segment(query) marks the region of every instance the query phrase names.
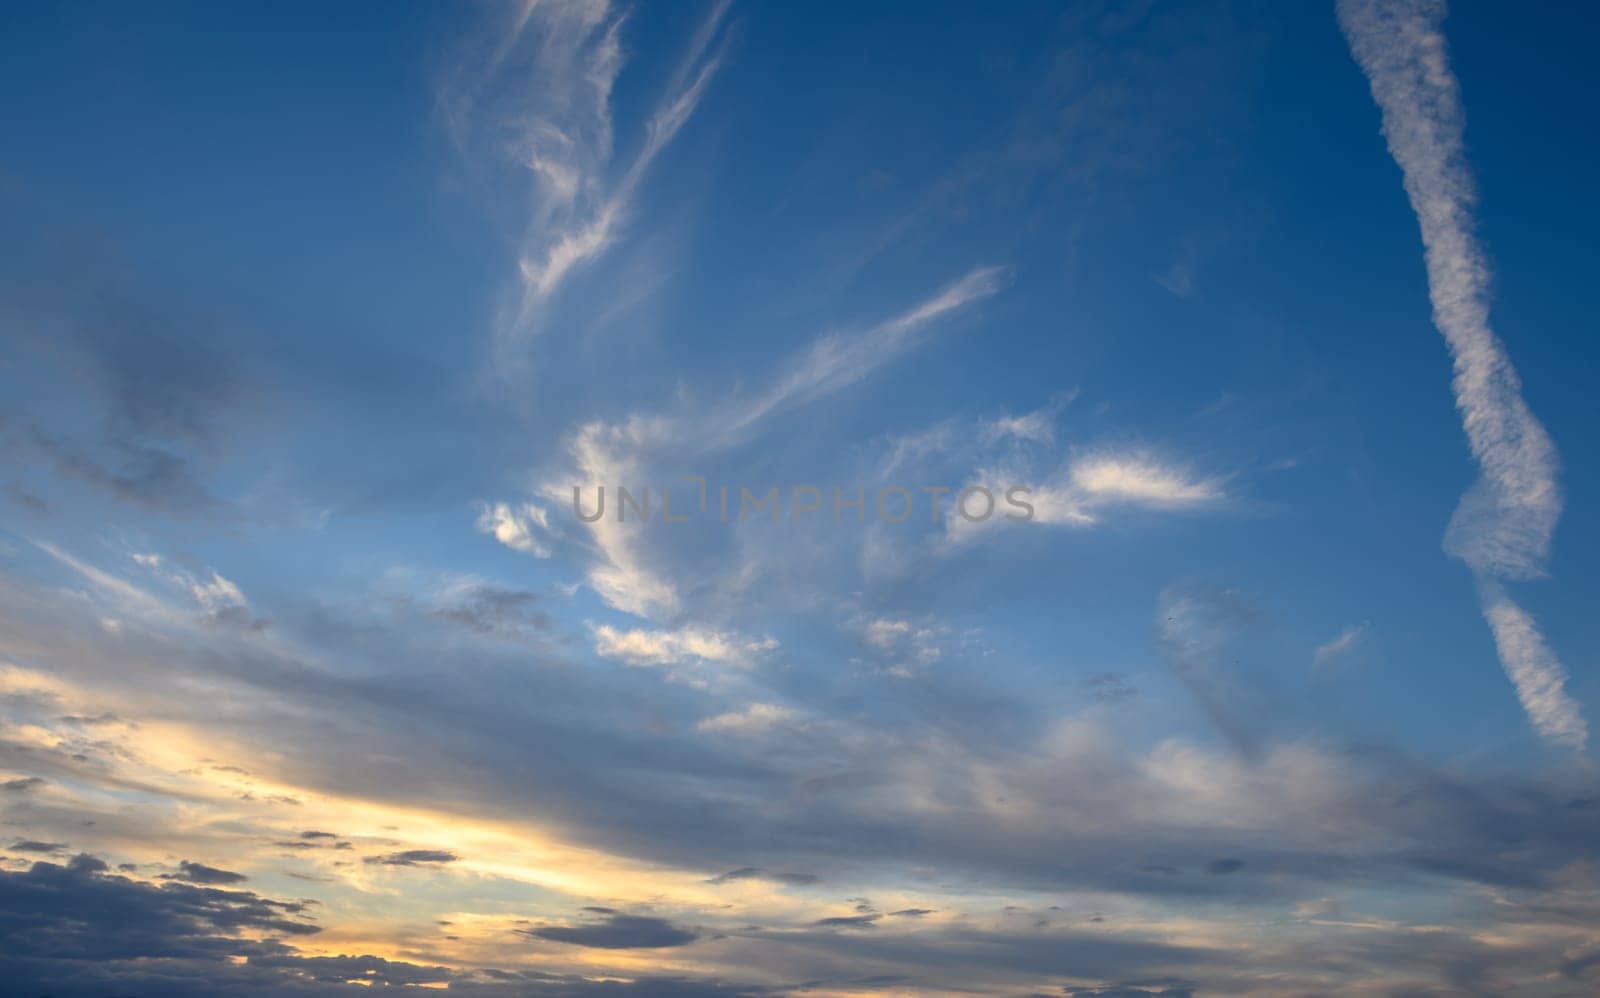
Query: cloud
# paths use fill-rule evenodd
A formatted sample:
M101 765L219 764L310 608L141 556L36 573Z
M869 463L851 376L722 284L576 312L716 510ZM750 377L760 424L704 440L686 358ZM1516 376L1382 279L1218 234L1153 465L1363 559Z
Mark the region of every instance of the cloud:
M441 865L456 862L459 858L455 853L444 850L422 849L415 849L386 854L366 857L363 861L369 865L380 865L405 867Z
M30 791L46 784L45 779L29 776L31 777L22 777L0 782L0 791L19 793Z
M113 442L111 464L93 457L75 445L35 429L18 429L10 434L5 419L0 416L0 450L14 450L35 454L63 478L73 479L122 501L151 510L181 516L217 513L225 505L208 491L196 474L191 459L165 447L126 441Z
M790 886L806 886L820 882L821 878L816 875L807 873L773 872L757 867L741 867L708 879L706 883L714 885L721 885L742 880L763 880Z
M675 630L619 629L606 624L590 627L595 639L595 653L603 657L619 659L634 666L670 665L688 661L698 661L740 666L748 665L754 657L778 647L775 639L745 639L733 634L692 627Z
M155 885L107 873L107 864L94 856L80 855L66 865L36 863L24 873L0 872L0 976L14 992L80 998L109 994L159 994L182 998L204 998L211 995L302 995L319 998L347 992L349 980L396 986L446 982L458 977L453 971L365 956L303 957L282 940L316 935L321 928L307 919L307 903L271 899L250 892L176 883Z
M901 638L911 633L914 627L909 621L885 618L869 620L864 631L864 638L871 645L881 650L888 650L895 646Z
M1481 585L1484 614L1492 632L1499 656L1518 693L1521 704L1537 731L1550 741L1582 750L1586 743L1587 727L1576 703L1564 690L1565 669L1545 641L1533 619L1509 599L1497 585L1486 582Z
M976 472L963 487L983 486L996 497L997 513L978 522L959 515L952 506L945 520L945 538L955 545L992 531L1008 515L1026 515L1015 503L1025 503L1032 510L1026 522L1030 525L1084 528L1097 525L1105 513L1126 508L1172 511L1200 509L1219 504L1227 498L1219 480L1195 477L1184 469L1146 453L1102 450L1072 459L1052 472L1040 473L1037 460L1021 460L1011 454ZM1013 497L1008 494L1016 487L1025 488Z
M149 553L133 553L131 559L172 587L185 593L202 610L211 622L241 625L246 629L260 630L267 626L268 622L255 619L251 614L249 602L237 584L212 569L187 570L172 564L157 554Z
M1249 757L1257 753L1261 745L1260 710L1232 670L1224 665L1225 654L1243 625L1253 619L1254 611L1233 591L1198 583L1171 586L1162 593L1157 612L1158 645L1165 659L1211 721L1239 752Z
M859 334L827 334L813 341L809 348L791 361L782 375L766 393L720 417L717 421L723 433L733 437L763 418L788 407L808 403L852 385L917 346L923 330L933 322L1002 290L1009 280L1009 268L991 266L974 269L933 296L898 315Z
M165 875L163 879L178 880L196 884L211 885L230 885L244 882L248 879L242 874L188 861L180 861L178 873Z
M485 505L476 522L476 529L494 537L498 542L514 550L540 558L549 558L552 552L537 534L549 531L548 513L535 503L522 503L515 506L505 502Z
M1434 323L1446 341L1453 360L1455 400L1480 476L1461 499L1445 534L1444 549L1467 563L1476 575L1503 664L1536 731L1548 741L1582 751L1588 733L1577 706L1565 693L1566 670L1538 634L1535 622L1489 581L1539 578L1562 507L1555 446L1521 395L1521 382L1489 320L1491 294L1489 261L1474 235L1474 183L1466 161L1460 87L1450 68L1441 26L1446 5L1428 0L1339 0L1340 26L1382 112L1383 131L1421 230Z
M604 949L652 949L681 947L698 940L699 933L660 918L612 913L595 922L576 925L550 925L528 930L528 934L540 939L584 947Z
M1075 398L1078 393L1074 392L1059 393L1039 409L1020 415L1005 415L981 421L979 430L982 438L987 442L1013 440L1048 445L1055 442L1055 424L1061 413Z
M432 612L435 617L465 628L479 635L524 636L530 631L548 632L553 626L552 620L540 607L542 600L538 594L523 590L506 589L469 579L446 588L439 605Z
M1197 985L1189 982L1170 980L1136 980L1102 987L1082 988L1070 988L1066 990L1067 998L1194 998Z
M796 716L792 710L777 705L765 703L753 703L740 710L716 715L698 722L697 728L704 732L750 735L766 732L789 722Z
M200 828L220 862L228 834L262 871L280 841L308 828L353 831L358 823L414 821L417 800L448 800L451 838L429 843L518 872L517 897L574 869L606 905L675 904L717 924L694 928L718 968L774 982L872 970L1028 994L1040 966L1090 982L1197 969L1181 927L1192 905L1226 894L1250 920L1301 899L1374 882L1395 884L1396 907L1414 916L1448 890L1478 897L1484 884L1519 893L1479 924L1502 927L1582 888L1572 877L1592 851L1600 809L1568 806L1597 792L1582 772L1549 783L1464 779L1395 753L1257 736L1257 751L1249 757L1173 733L1151 746L1101 710L1071 713L1079 691L1067 680L1051 696L975 697L973 687L906 692L888 713L834 712L775 748L768 740L706 739L693 729L707 707L631 669L557 669L519 651L473 655L474 683L430 669L440 650L404 618L321 615L314 663L384 662L371 676L324 670L232 635L211 635L204 649L130 628L118 639L92 626L102 610L56 589L23 596L0 574L0 628L8 660L26 656L46 672L19 678L5 672L0 766L51 777L52 798L140 786L156 831L129 829L136 816L98 812L98 830L47 823L25 828L30 838L81 843L86 835L113 836L145 864L176 848L168 835ZM946 923L994 924L962 890L952 895L916 871L941 870L938 884L986 882L1010 896L1103 892L1175 920L1178 944L1153 950L1139 927L1103 925L1096 943L1053 932L946 935ZM810 891L723 889L729 910L707 903L706 871L727 869L729 855L767 871L807 871L835 883L915 884L917 906L951 911L950 919L883 918L871 931L816 926ZM167 742L215 746L259 779L293 777L308 809L266 829L238 828L254 805L206 802L165 766ZM1235 595L1189 586L1194 607L1172 640L1191 642L1224 677L1235 631L1252 619ZM160 730L126 731L103 749L57 718L95 716L112 704L129 719L159 711ZM781 932L793 977L773 967L772 943L740 928L754 921ZM1268 875L1204 875L1206 864L1233 855ZM1256 965L1301 983L1294 959L1273 953ZM198 676L215 696L173 699L165 692ZM1218 993L1237 993L1226 970L1208 964L1202 975ZM784 703L810 704L804 682L782 676ZM531 809L562 834L549 841L522 823ZM474 867L487 898L509 886ZM1223 704L1249 720L1257 716L1249 702L1224 696ZM23 730L53 731L42 744L16 745ZM316 890L333 907L343 899L336 880ZM202 979L226 982L229 971L207 965ZM1145 865L1184 870L1189 876L1152 875ZM752 910L747 899L776 898L784 904ZM1555 939L1555 929L1529 928L1528 938ZM93 765L69 760L78 751L95 753ZM604 957L602 949L573 950L573 957ZM682 926L686 915L649 913ZM535 955L565 954L548 942Z
M1319 669L1346 655L1364 641L1370 629L1367 623L1347 626L1337 637L1318 646L1313 655L1313 665Z
M246 891L232 891L178 884L152 885L105 873L108 865L94 856L80 855L65 866L44 862L34 863L26 873L0 873L0 910L7 916L6 957L13 959L31 956L79 959L210 955L222 935L248 929L303 936L320 931L318 926L304 920L305 904L270 900ZM25 926L32 932L14 931Z
M0 417L0 454L32 456L61 479L81 484L131 506L179 518L216 516L233 510L213 493L204 479L237 440L240 419L261 397L260 385L242 362L248 353L224 320L175 302L175 297L140 286L142 275L95 240L62 237L62 233L83 228L77 217L40 219L18 211L9 192L0 192L0 204L27 253L0 269L0 334L29 362L6 373L24 380L10 387L36 393L27 422Z
M462 969L363 955L305 955L290 944L323 931L309 919L307 902L277 900L247 891L174 883L155 885L108 873L105 861L82 854L65 865L41 862L22 872L0 871L0 977L8 994L52 994L64 998L102 998L109 994L163 995L167 998L214 998L218 996L330 998L351 993L352 982L383 989L415 989L441 985L483 998L598 998L615 994L655 998L756 998L771 991L702 977L692 978L634 972L627 981L525 967ZM641 919L642 926L621 925L612 936L596 936L594 945L635 942L647 946L682 945L688 930L655 926L655 919Z
M862 914L851 916L835 916L819 919L811 924L824 928L861 929L872 928L874 924L881 916L877 914Z
M715 1L689 43L676 69L651 99L654 104L632 155L619 170L611 95L625 63L621 34L629 18L604 0L526 4L484 44L464 55L441 95L441 110L460 151L489 178L511 171L518 179L515 190L497 197L525 212L518 242L517 283L495 326L495 346L500 363L516 363L519 348L540 331L545 309L571 277L603 257L627 230L642 185L654 162L682 131L706 94L721 62L721 50L714 47L728 8L727 0Z
M16 852L41 853L56 853L65 851L69 848L67 844L63 843L32 840L16 840L8 848Z
M1068 478L1087 504L1129 503L1163 507L1173 507L1213 502L1223 496L1214 482L1192 480L1175 469L1164 467L1152 459L1138 456L1098 455L1074 462Z
M1194 275L1191 268L1182 261L1176 261L1164 270L1152 275L1154 281L1168 292L1181 299L1186 299L1192 296L1195 289Z
M615 513L617 486L637 491L678 481L686 462L699 462L748 440L768 418L843 390L916 347L929 326L997 292L1004 285L1004 269L976 268L926 299L861 333L825 333L780 366L767 388L752 398L735 396L672 415L635 413L618 422L593 421L582 426L567 441L571 468L543 476L542 498L565 509L574 501L574 489L581 489L588 503L598 502L597 488L604 486L612 504L606 515L581 525L594 543L594 560L588 574L589 585L613 608L647 618L670 615L681 609L678 587L650 556L638 517L623 522ZM478 524L518 541L526 533L535 544L537 529L549 527L543 517L520 516L508 505L508 520L497 516L501 504L492 504ZM678 466L662 472L663 462L671 458Z

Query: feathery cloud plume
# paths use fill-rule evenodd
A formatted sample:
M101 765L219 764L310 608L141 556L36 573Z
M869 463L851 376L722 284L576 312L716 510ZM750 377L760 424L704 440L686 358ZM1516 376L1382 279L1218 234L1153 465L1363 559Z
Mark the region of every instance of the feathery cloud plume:
M459 146L486 144L496 160L508 159L522 178L515 199L526 200L525 227L518 237L518 282L497 323L495 345L501 362L517 361L518 350L537 330L544 307L575 272L600 258L617 241L632 213L639 189L654 162L692 117L720 65L720 48L715 46L731 0L716 0L695 33L679 65L661 91L630 159L618 156L611 94L625 62L620 34L629 15L615 10L609 0L571 0L560 3L528 3L517 9L492 42L465 62L472 66L453 79L440 100L447 124Z

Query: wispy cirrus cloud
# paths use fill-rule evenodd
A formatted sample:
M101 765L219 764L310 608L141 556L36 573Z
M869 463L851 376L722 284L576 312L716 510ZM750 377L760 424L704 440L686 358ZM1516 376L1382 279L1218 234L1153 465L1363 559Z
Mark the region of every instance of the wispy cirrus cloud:
M446 125L468 158L485 154L494 162L488 173L511 172L510 199L522 205L523 226L515 236L518 278L495 324L496 357L503 365L520 361L519 349L538 331L544 308L573 274L602 257L620 237L633 214L640 187L655 161L692 118L721 64L721 49L717 45L731 0L715 0L688 44L676 70L664 84L630 154L619 156L612 93L626 61L621 35L630 15L605 0L521 4L465 62L475 67L456 74L440 97Z
M1533 619L1512 602L1497 581L1540 577L1562 507L1557 454L1552 441L1521 395L1521 382L1489 320L1491 295L1488 260L1474 235L1475 188L1464 151L1464 116L1458 82L1450 68L1441 26L1446 6L1439 0L1339 0L1340 26L1380 108L1389 151L1403 171L1404 185L1421 230L1434 322L1453 355L1456 403L1480 476L1458 504L1444 538L1445 550L1468 563L1478 580L1484 612L1494 632L1501 660L1535 729L1548 741L1582 751L1588 732L1576 703L1565 693L1566 670L1544 642Z
M767 392L717 418L722 433L733 436L773 413L787 407L804 404L852 385L920 344L921 336L931 323L1002 289L1010 278L1010 268L989 266L972 270L931 297L881 323L855 334L832 333L816 338L802 354L791 361L783 375Z

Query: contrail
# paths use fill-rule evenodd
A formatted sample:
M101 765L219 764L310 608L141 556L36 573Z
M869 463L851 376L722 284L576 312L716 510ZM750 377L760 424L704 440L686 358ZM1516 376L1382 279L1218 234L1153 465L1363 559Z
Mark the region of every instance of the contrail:
M1458 504L1444 538L1445 549L1471 566L1502 663L1534 728L1548 741L1583 750L1588 732L1577 704L1565 693L1566 670L1544 641L1531 617L1508 598L1499 581L1540 577L1563 502L1557 480L1558 457L1549 436L1522 399L1520 380L1489 322L1489 270L1484 252L1473 235L1475 188L1464 156L1464 118L1457 81L1450 69L1441 26L1446 8L1442 0L1337 0L1341 28L1381 110L1389 150L1403 172L1404 186L1420 225L1435 324L1452 353L1456 402L1480 476Z

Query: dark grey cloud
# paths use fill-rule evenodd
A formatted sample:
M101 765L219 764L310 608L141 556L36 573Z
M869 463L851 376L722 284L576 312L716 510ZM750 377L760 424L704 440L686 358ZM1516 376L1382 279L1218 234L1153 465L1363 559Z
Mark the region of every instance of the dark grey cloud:
M707 880L708 884L719 885L741 880L758 879L793 886L802 886L814 884L822 881L819 876L807 873L781 872L773 872L757 867L741 867L718 875Z
M246 891L223 890L181 883L151 885L108 873L105 862L84 854L64 866L47 862L34 863L26 873L0 873L0 953L5 961L34 963L34 973L23 979L49 979L39 973L39 964L175 958L218 959L259 950L254 944L231 937L244 929L276 937L312 935L320 929L306 919L304 903L275 901Z
M456 854L444 850L414 849L364 858L364 862L370 865L409 866L435 865L453 863L459 858Z
M889 917L901 917L918 918L935 913L935 909L919 908L907 908L889 912Z
M1595 948L1569 959L1562 963L1561 968L1562 975L1570 979L1586 979L1592 977L1600 979L1600 960L1600 948Z
M33 840L16 840L9 847L12 851L34 853L56 853L68 850L68 845L63 843Z
M1158 980L1154 981L1133 981L1095 988L1068 988L1065 993L1071 998L1194 998L1197 985L1192 982L1177 980Z
M19 505L38 516L48 515L51 511L50 505L38 496L27 490L15 485L7 485L7 494Z
M1264 719L1274 715L1263 704L1260 692L1247 678L1238 646L1242 635L1258 628L1263 615L1237 591L1203 582L1191 582L1170 587L1162 593L1158 610L1157 645L1175 676L1182 682L1214 726L1242 756L1255 757L1265 740Z
M157 885L109 874L104 861L82 854L65 865L40 861L21 873L0 872L0 993L31 997L48 994L60 998L106 998L110 995L160 995L164 998L330 998L350 994L349 980L370 981L373 986L396 988L448 984L451 991L486 998L754 998L775 991L709 979L643 976L627 983L537 972L487 969L472 972L363 955L308 957L297 953L291 941L320 932L304 902L275 900L249 891L168 882Z
M549 631L553 625L550 617L540 607L542 598L534 592L481 585L470 589L451 604L433 610L435 616L481 635L508 635L528 630Z
M1207 863L1206 868L1208 873L1222 875L1233 873L1243 868L1244 864L1241 860L1234 858L1219 858Z
M788 932L782 936L784 950L803 966L839 968L870 966L879 973L896 975L901 992L954 991L965 987L980 993L1022 993L1029 987L1048 987L1052 977L1109 984L1124 980L1185 975L1226 965L1230 955L1203 948L1100 932L1079 932L1038 929L1015 931L959 925L880 926L870 931L841 931L836 927L816 931ZM759 936L739 941L748 947L739 956L759 966L765 939ZM820 989L825 985L846 991L845 982L859 978L840 974L806 982ZM1218 994L1243 993L1222 988ZM1010 992L1001 989L1007 982L1013 986Z
M8 434L5 420L0 420L0 451L41 460L63 478L82 483L115 498L149 510L180 515L212 514L221 511L224 504L207 489L194 469L191 459L167 447L124 441L105 446L105 457L92 456L85 448L32 427L14 427Z
M870 928L881 916L875 913L850 916L836 916L823 918L815 921L812 925L825 928Z
M33 776L11 779L0 784L0 791L12 793L20 793L32 790L43 785L47 782L42 778Z
M700 936L697 931L680 926L661 918L613 913L591 922L577 925L552 925L526 930L526 934L544 940L592 948L613 949L647 949L680 947L696 941Z
M238 873L188 861L182 861L179 865L179 873L165 875L162 879L179 880L195 884L214 885L229 885L245 882L248 878Z
M273 900L248 891L169 882L157 885L108 874L106 864L93 856L77 856L66 866L40 861L24 872L0 872L0 995L106 998L117 994L173 998L337 998L351 993L350 979L393 988L448 984L451 991L481 998L752 998L777 993L768 989L715 980L645 975L626 982L526 971L487 969L469 972L366 955L307 957L294 950L292 941L321 931L308 917L305 902Z
M477 998L775 998L791 993L786 989L703 979L649 975L643 975L625 980L594 980L528 971L485 973L492 981L456 981L450 989Z

